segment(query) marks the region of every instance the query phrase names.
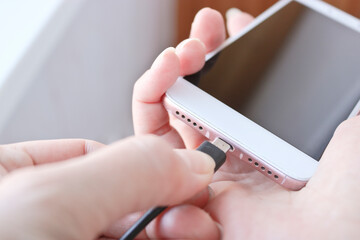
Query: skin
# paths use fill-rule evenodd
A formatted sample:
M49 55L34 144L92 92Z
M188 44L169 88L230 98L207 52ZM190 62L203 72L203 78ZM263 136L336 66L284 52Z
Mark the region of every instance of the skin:
M356 117L342 123L337 129L322 158L317 172L302 190L295 192L286 190L236 159L230 158L227 162L215 176L211 187L214 192L204 208L186 205L173 208L167 212L155 222L148 226L143 237L169 239L174 238L185 239L219 239L221 234L224 240L239 239L360 239L360 184L360 176L358 172L360 165L359 157L360 153L360 117ZM220 14L214 10L207 8L200 11L196 16L192 25L190 40L179 50L167 49L160 55L161 63L146 73L137 82L134 89L133 115L136 134L152 133L161 136L178 148L186 147L195 148L205 139L199 133L177 120L168 115L161 102L162 96L175 81L179 73L183 75L194 73L204 64L204 44L206 53L219 46L225 39L225 24ZM252 16L238 11L233 11L228 16L226 25L230 35L234 35L252 21ZM203 44L198 43L199 39Z
M140 136L126 139L109 146L86 140L63 140L30 142L0 146L0 169L1 173L0 186L0 239L97 239L115 220L134 212L144 210L157 205L172 205L180 203L197 193L210 182L215 165L210 157L200 152L188 150L175 150L163 140L154 136Z
M86 140L64 140L31 142L0 146L0 239L117 239L140 216L142 211L154 206L183 204L170 208L142 232L138 239L295 239L358 239L360 235L359 224L360 196L359 177L360 133L360 118L356 117L340 125L322 158L318 170L305 188L297 192L287 191L231 157L213 179L210 191L204 187L211 181L214 162L207 155L191 150L174 150L173 148L195 148L205 139L192 129L168 115L161 102L164 93L175 81L178 76L194 73L203 66L206 52L213 50L225 40L225 24L219 12L206 8L198 13L192 26L191 38L174 49L167 49L158 57L151 68L139 79L134 88L133 115L137 138L129 138L109 146ZM233 36L253 19L250 15L234 11L227 19L228 32ZM152 134L160 137L147 136L143 134ZM195 194L192 199L185 201Z

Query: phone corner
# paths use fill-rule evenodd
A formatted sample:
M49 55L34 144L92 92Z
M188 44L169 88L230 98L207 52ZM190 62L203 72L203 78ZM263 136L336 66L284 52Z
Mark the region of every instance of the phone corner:
M288 176L285 176L285 177L281 183L282 186L287 189L293 191L298 191L305 187L308 181L309 180L298 180Z

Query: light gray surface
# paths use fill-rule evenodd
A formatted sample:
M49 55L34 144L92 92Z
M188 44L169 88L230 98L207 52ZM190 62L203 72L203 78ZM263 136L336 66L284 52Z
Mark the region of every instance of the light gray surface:
M38 139L67 138L87 138L108 143L129 135L133 133L131 113L131 98L133 85L136 80L151 64L153 60L159 52L173 43L175 2L168 0L108 0L104 1L96 0L89 0L77 14L61 37L34 79L0 132L0 143L6 143Z

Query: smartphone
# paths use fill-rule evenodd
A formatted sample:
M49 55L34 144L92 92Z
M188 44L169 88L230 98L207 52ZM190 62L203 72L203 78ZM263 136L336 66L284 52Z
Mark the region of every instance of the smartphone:
M358 114L360 109L360 20L349 15L322 1L306 0L284 0L277 3L257 18L238 35L229 39L218 49L208 54L206 64L202 70L192 75L179 78L167 92L163 102L169 112L210 139L221 138L232 146L231 154L250 165L274 181L288 189L295 190L301 189L315 172L319 161L337 126L343 121Z

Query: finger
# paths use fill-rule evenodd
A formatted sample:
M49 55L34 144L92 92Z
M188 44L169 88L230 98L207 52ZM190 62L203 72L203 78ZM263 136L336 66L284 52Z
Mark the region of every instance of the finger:
M223 43L226 37L224 21L221 14L217 11L209 8L204 8L198 12L192 24L191 33L191 38L197 38L205 44L207 52L209 52L215 49Z
M177 47L177 53L179 56L181 64L181 75L187 75L192 74L201 69L205 63L205 53L213 50L219 46L225 39L225 31L223 18L220 13L209 8L201 9L196 16L192 25L191 38L199 39L204 45L205 49L201 49L200 46L196 46L196 42L192 42L193 48L197 47L196 51L192 50L190 46L182 51ZM194 149L202 143L205 139L201 134L180 121L178 120L172 120L171 123L184 141L186 148ZM185 39L185 46L189 44ZM196 53L196 57L192 55Z
M173 48L168 48L161 53L155 61L153 65L136 83L134 87L133 100L133 118L135 134L147 134L149 133L162 136L176 148L181 148L185 146L177 131L170 126L168 113L164 107L162 101L162 97L169 87L174 84L180 73L180 61Z
M174 84L174 83L180 74L180 62L178 57L175 52L175 48L167 48L160 54L154 62L150 70L148 71L136 82L134 96L135 100L146 103L157 103L161 102L162 97L169 87Z
M122 236L132 225L136 223L136 221L145 213L143 212L136 212L138 213L133 213L126 216L122 218L111 224L111 225L103 234L104 237L118 238ZM213 190L209 187L198 193L190 199L185 201L184 204L190 204L200 208L203 208L206 204L207 203L210 196L210 192L212 194ZM145 231L141 231L137 236L137 238L142 239L146 239L147 236Z
M189 75L194 73L198 71L204 66L205 62L206 48L205 46L200 40L196 39L187 39L180 43L176 48L176 53L179 57L180 63L181 68L180 75L184 76L185 75Z
M197 239L216 240L220 239L220 232L216 222L214 222L208 213L201 209L192 205L182 205L170 209L166 212L159 218L152 222L146 229L147 236L151 239L157 238L172 239Z
M231 8L226 12L227 28L228 32L230 36L233 36L237 34L245 27L253 21L254 19L250 14L243 12L240 10L236 8Z
M197 39L187 39L178 45L176 49L176 53L179 57L181 68L181 75L187 75L192 74L200 70L204 66L205 62L206 49L203 43ZM179 134L183 140L186 148L194 149L202 143L205 139L200 133L175 118L170 117L170 121L171 125Z
M103 237L113 238L118 239L125 234L126 231L134 224L138 221L145 212L138 212L136 213L128 214L128 215L122 218L111 224L111 226L103 233ZM137 235L137 239L147 239L147 236L145 230L143 230Z
M189 198L208 185L211 180L215 164L209 156L200 152L185 150L174 150L164 141L154 136L145 136L125 140L84 157L64 162L44 166L35 170L19 171L11 177L5 178L1 191L2 199L15 199L23 204L13 203L13 208L5 210L14 215L18 211L26 209L37 213L37 223L46 228L47 220L55 217L61 224L57 230L70 229L79 229L82 235L92 237L97 235L108 227L112 222L129 213L147 209L154 206L173 205L181 202ZM31 196L32 201L27 201L16 195ZM14 188L20 190L14 192ZM53 228L58 226L47 226Z
M212 195L209 195L213 193L211 188L208 186L207 188L201 191L194 196L182 203L185 204L191 205L201 208L205 207L208 201L211 196Z
M196 130L175 117L170 116L171 121L171 124L176 130L184 141L185 147L188 149L196 149L202 142L206 140L206 137L201 134Z
M19 168L64 160L80 156L96 150L104 146L104 145L94 141L79 139L65 139L61 140L34 141L5 145L0 146L0 166L8 172Z
M338 189L336 196L342 196L341 192L345 192L354 194L356 192L360 192L360 189L357 183L360 179L358 172L360 165L359 157L360 155L360 117L357 116L342 123L336 130L333 137L325 151L320 161L320 163L316 173L311 179L307 185L307 188L313 187L317 188L321 188L323 192L328 191L332 193L334 189Z

